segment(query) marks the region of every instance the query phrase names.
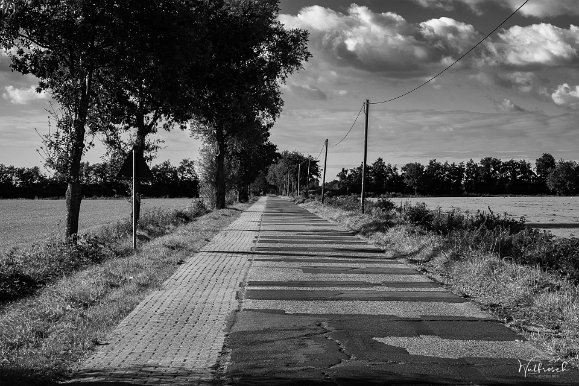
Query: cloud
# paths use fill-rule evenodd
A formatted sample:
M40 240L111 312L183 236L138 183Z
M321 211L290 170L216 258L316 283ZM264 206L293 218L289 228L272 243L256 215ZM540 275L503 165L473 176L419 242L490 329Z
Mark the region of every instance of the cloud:
M491 42L487 43L483 61L487 64L493 66L500 65L519 70L531 70L546 67L558 67L571 65L579 62L579 27L571 25L569 29L560 28L549 24L542 23L523 27L515 26L498 34L498 38Z
M579 109L579 85L574 89L566 83L565 84L559 85L557 89L551 96L553 100L557 105L573 109Z
M497 109L498 111L505 112L524 112L525 110L521 107L517 105L511 100L508 98L504 98L503 100L499 101L490 98L493 103Z
M297 16L287 15L280 15L280 21L290 28L298 27L307 29L310 33L310 47L315 57L334 65L359 69L368 72L399 77L417 77L424 76L457 55L467 45L479 36L472 26L449 18L434 19L418 24L409 23L401 16L392 12L376 13L366 7L353 4L345 14L319 6L305 7Z
M317 87L309 85L290 84L287 88L292 92L298 96L303 98L317 100L327 100L328 98L327 94L321 90Z
M47 99L48 95L43 91L39 93L36 92L36 89L33 85L28 88L20 89L10 85L10 86L5 87L5 91L2 95L3 98L13 104L27 104L32 101L36 100L40 100Z
M579 15L579 8L576 0L566 0L544 1L531 1L521 8L520 12L523 16L540 18L547 17L554 17L564 15ZM411 0L423 7L428 8L439 8L447 11L451 11L455 9L457 4L462 4L468 6L474 12L478 14L482 13L485 5L494 4L512 10L517 9L523 2L523 0Z

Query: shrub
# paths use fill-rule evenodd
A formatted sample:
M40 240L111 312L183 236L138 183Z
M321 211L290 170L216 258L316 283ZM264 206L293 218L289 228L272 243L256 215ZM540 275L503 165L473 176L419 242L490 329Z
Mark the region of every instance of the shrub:
M426 228L431 228L430 224L433 218L433 214L427 207L425 203L417 203L413 205L409 203L406 203L399 209L401 220L407 223L418 225L422 226Z
M390 199L386 198L381 198L376 201L372 203L372 207L380 210L383 212L388 212L392 211L395 207L395 204Z

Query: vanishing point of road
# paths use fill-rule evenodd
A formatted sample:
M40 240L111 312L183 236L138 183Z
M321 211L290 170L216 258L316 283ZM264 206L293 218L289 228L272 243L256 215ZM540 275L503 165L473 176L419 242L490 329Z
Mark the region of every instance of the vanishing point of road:
M426 384L577 384L579 373L562 363L551 363L545 354L471 302L454 294L414 269L362 240L351 232L281 198L263 197L198 253L188 259L160 290L149 295L117 328L103 345L82 366L70 384L238 384L287 385Z

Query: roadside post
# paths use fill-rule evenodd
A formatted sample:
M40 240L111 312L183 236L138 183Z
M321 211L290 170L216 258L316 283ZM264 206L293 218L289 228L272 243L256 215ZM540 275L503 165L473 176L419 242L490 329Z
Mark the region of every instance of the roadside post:
M132 236L133 250L137 250L137 230L136 207L137 194L136 192L138 184L138 180L149 180L153 179L153 175L144 158L142 152L139 152L134 146L132 150L126 157L117 175L117 179L130 179L132 182Z
M360 197L361 203L361 213L363 214L365 211L365 191L366 185L367 151L368 132L369 110L369 100L366 100L365 107L365 119L364 142L364 156L363 161L362 178L361 199Z
M325 142L325 151L324 166L323 173L322 190L322 194L321 201L322 205L324 203L325 191L326 170L327 163L328 143L328 139L326 139Z
M298 171L297 188L297 195L299 198L300 194L300 186L301 168L301 162L298 166Z
M306 197L309 197L309 193L310 179L310 169L311 157L308 157L308 161L307 178L306 193Z

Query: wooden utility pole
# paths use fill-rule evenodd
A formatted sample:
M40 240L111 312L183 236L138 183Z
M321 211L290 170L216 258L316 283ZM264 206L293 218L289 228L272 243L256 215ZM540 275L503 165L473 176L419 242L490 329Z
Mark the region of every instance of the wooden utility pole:
M306 192L306 197L309 197L309 186L310 182L309 178L310 174L310 169L311 157L308 157L308 161L307 176L306 181L307 179Z
M368 129L369 113L369 101L367 98L365 105L365 119L364 142L364 154L362 174L362 178L361 201L361 211L363 214L365 210L364 206L365 200L366 174L367 154Z
M298 166L298 171L297 188L297 195L299 198L300 194L300 185L301 167L301 162Z
M133 148L132 155L132 234L133 250L137 250L137 228L136 207L136 202L137 196L136 198L137 172L137 152L135 148Z
M322 196L321 200L322 204L324 203L325 193L325 189L326 171L327 163L328 143L328 139L326 139L325 142L325 156L323 173L322 190Z

